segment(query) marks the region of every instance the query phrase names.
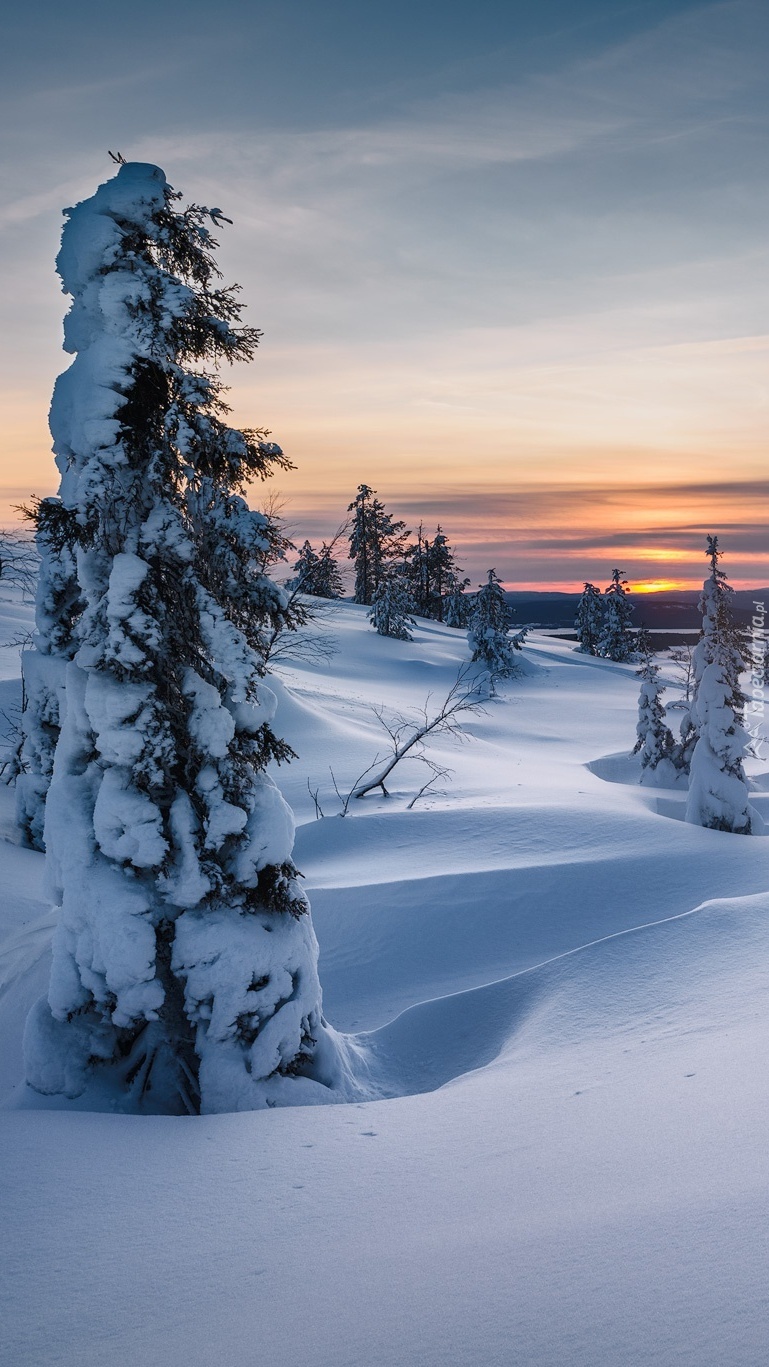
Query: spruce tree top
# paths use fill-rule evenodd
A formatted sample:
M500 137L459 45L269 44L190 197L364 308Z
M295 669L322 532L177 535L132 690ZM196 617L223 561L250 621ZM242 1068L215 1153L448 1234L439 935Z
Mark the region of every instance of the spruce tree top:
M57 382L50 414L55 456L62 477L58 500L45 500L39 507L39 527L64 543L152 557L176 557L233 616L252 647L261 648L263 627L278 620L285 607L282 593L261 574L248 575L269 550L269 520L248 508L244 495L250 482L291 464L263 430L236 430L228 426L224 387L211 368L221 361L250 360L258 343L260 331L241 325L237 287L219 287L210 225L221 221L221 213L194 204L179 210L178 196L157 166L128 163L88 200L68 211L57 267L72 304L65 323L65 348L78 356ZM190 649L183 627L178 634L183 657Z

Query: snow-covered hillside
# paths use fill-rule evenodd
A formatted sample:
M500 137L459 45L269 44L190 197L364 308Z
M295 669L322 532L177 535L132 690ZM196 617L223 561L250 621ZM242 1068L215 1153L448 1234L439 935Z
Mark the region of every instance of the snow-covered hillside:
M10 792L2 790L0 1001L2 1044L3 1317L6 1360L15 1367L202 1367L210 1363L329 1367L646 1367L757 1367L767 1361L766 1242L769 1201L766 1125L769 1108L769 841L686 825L683 794L640 787L632 760L638 686L632 667L577 655L572 644L534 634L525 652L528 671L464 724L467 741L438 737L429 752L454 773L441 792L407 808L424 777L416 765L396 770L389 798L369 796L341 818L329 770L343 795L387 740L372 707L415 715L427 696L444 697L467 650L463 634L421 622L411 643L380 638L367 626L365 609L339 603L319 629L337 642L331 661L282 665L277 726L300 756L277 777L300 822L295 853L313 903L326 1015L336 1028L359 1035L376 1101L187 1119L90 1113L30 1094L20 1080L24 1013L46 985L52 919L41 894L42 856L19 847ZM18 693L16 657L8 650L1 657L0 707L9 712ZM0 637L6 638L30 616L22 606L1 605ZM755 807L767 818L769 785L754 761ZM312 789L326 815L316 820Z

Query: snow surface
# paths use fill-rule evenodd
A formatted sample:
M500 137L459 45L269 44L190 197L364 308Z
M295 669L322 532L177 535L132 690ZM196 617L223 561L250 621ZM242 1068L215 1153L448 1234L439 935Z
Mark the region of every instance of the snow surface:
M411 643L379 637L366 624L366 609L341 603L317 630L337 637L340 651L327 663L285 665L271 685L278 698L277 727L300 756L276 774L298 822L296 854L312 902L326 1015L336 1029L357 1032L379 1100L187 1119L96 1114L31 1094L21 1083L21 1033L27 1008L46 988L53 920L42 891L42 856L19 846L11 792L0 791L0 1050L3 1359L17 1367L207 1367L210 1362L327 1367L652 1367L756 1367L767 1362L768 1079L769 842L685 824L686 793L643 788L633 759L638 684L632 667L580 655L570 643L533 634L524 653L530 670L466 722L467 743L436 738L430 754L455 772L442 793L406 810L423 777L415 764L395 772L390 799L372 795L339 817L328 765L343 795L385 742L371 704L416 715L428 692L443 699L467 650L463 633L420 622ZM0 652L0 705L8 713L19 693L13 652ZM0 603L0 639L17 630L26 608ZM754 760L753 806L767 816L769 784ZM105 818L106 839L121 839L114 818ZM309 782L327 815L316 821Z

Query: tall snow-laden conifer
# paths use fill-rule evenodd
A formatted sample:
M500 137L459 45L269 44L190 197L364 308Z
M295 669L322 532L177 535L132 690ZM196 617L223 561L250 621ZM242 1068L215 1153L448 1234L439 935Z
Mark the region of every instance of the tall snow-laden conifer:
M640 668L636 671L641 681L638 708L637 739L632 754L640 753L642 769L640 783L653 783L662 786L673 786L680 775L676 762L676 744L665 720L665 710L660 700L664 689L659 680L660 668L650 651L646 651Z
M444 621L445 602L447 597L454 589L457 583L457 570L455 558L450 546L448 537L438 525L434 539L427 548L427 560L429 595L428 605L430 615L439 621Z
M744 638L734 620L731 598L733 591L719 565L722 553L716 536L707 536L707 553L712 571L704 583L700 604L703 615L703 634L694 651L694 691L691 706L682 723L682 739L685 756L689 759L690 776L686 820L709 828L748 834L751 828L749 796L743 762L750 739L743 725L745 696L740 689L740 675L746 664Z
M701 636L693 651L692 664L691 696L689 706L682 719L681 734L683 764L689 768L699 732L699 716L697 706L698 693L705 670L714 660L717 652L726 672L730 705L738 721L742 720L745 699L739 685L740 675L747 663L744 635L734 621L732 602L733 590L720 566L722 555L717 536L708 535L706 539L706 556L710 565L710 575L705 579L698 606L703 615Z
M417 539L407 547L405 554L405 572L413 611L422 616L428 616L430 595L428 551L430 543L424 531L424 526L421 520L417 529Z
M334 541L330 544L324 541L319 552L315 551L307 538L300 549L299 556L294 566L295 580L292 587L299 592L322 598L335 599L342 597L344 590L338 562L333 554Z
M294 566L294 572L296 576L296 587L300 592L314 595L317 591L317 582L319 562L319 557L307 538L300 549L298 560Z
M57 267L72 304L65 326L65 348L77 357L56 384L50 419L61 483L54 521L63 531L59 582L68 584L71 555L80 602L70 641L65 638L66 692L46 812L47 878L59 910L49 994L31 1012L24 1037L28 1080L41 1092L80 1095L96 1070L124 1095L121 1104L163 1111L222 1111L336 1099L351 1083L342 1043L322 1021L316 938L292 861L293 819L265 765L290 753L272 730L276 698L262 680L261 644L285 613L285 596L262 571L269 554L269 519L247 508L246 483L288 463L264 431L236 431L227 425L223 389L211 366L252 357L259 333L241 326L235 290L218 286L209 225L222 216L193 205L183 211L158 167L128 163L90 199L69 211Z
M349 556L355 563L355 581L354 602L371 606L374 594L391 561L402 558L407 534L404 521L395 521L369 485L361 484L353 501L348 507L348 512L353 513Z
M443 621L446 625L455 629L463 629L467 628L474 606L474 596L466 592L470 582L469 578L456 579L446 599Z
M482 663L489 671L492 677L504 677L516 672L515 652L521 650L526 636L525 628L513 637L509 636L510 622L510 611L505 593L494 569L489 569L486 583L477 591L468 630L468 639L472 661Z
M344 596L344 587L339 564L333 553L333 546L323 542L319 553L315 576L316 587L315 592L317 596L329 599L338 599Z
M398 568L392 568L383 575L374 594L369 619L378 634L402 640L412 640L411 629L415 624L411 615L412 607L409 588L402 570Z
M585 582L583 592L578 605L575 621L575 627L577 631L580 651L597 656L603 623L603 602L599 588L591 582Z
M411 597L413 610L419 615L440 621L444 621L448 598L459 589L460 584L456 562L447 536L439 525L432 541L426 536L421 521L417 533L417 540L407 548L405 556L405 571Z
M686 816L688 822L719 830L749 835L752 823L748 789L743 762L751 739L736 714L731 702L727 668L717 658L705 668L699 684L696 707L697 739L691 758Z
M634 640L631 624L631 617L634 609L627 596L627 581L623 577L623 571L615 568L612 573L612 581L605 591L603 599L604 613L603 622L597 646L597 654L614 661L621 662L630 659L634 650Z

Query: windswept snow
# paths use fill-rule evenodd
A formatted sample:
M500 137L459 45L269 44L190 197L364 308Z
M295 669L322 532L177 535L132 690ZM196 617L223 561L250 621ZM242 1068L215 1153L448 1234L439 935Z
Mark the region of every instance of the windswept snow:
M454 772L443 791L406 810L423 777L414 763L395 771L391 798L371 795L340 817L329 770L343 795L388 739L371 708L415 716L429 692L443 699L467 650L463 633L420 621L412 643L386 639L370 631L365 608L340 603L317 629L336 638L339 652L327 663L284 665L272 686L278 698L277 727L300 757L275 775L298 820L296 856L312 900L326 1015L335 1029L356 1033L348 1058L379 1098L366 1103L182 1119L73 1112L29 1093L21 1082L20 1034L27 1006L45 989L52 919L42 894L42 856L18 846L10 793L2 797L0 985L4 1271L0 1285L7 1360L17 1367L205 1367L211 1362L328 1367L758 1367L766 1361L766 1289L769 929L769 842L684 823L685 793L643 788L633 759L638 684L632 667L578 654L572 644L532 634L524 653L529 669L465 724L466 741L436 736L430 754ZM119 791L104 813L104 840L124 840ZM755 760L752 804L766 817L769 785ZM12 703L14 665L8 655L2 705ZM318 821L309 788L327 815Z

